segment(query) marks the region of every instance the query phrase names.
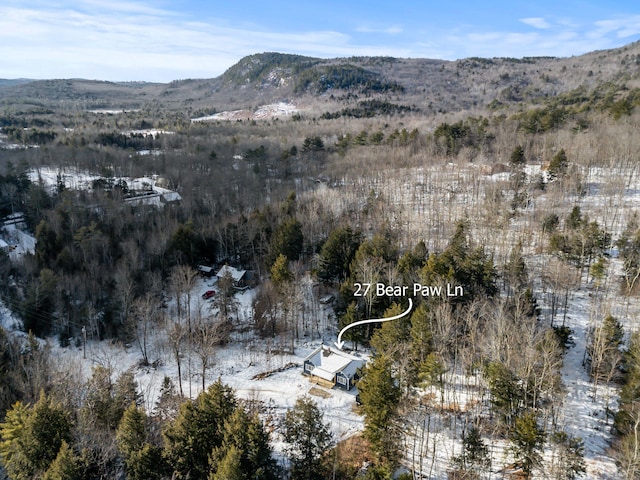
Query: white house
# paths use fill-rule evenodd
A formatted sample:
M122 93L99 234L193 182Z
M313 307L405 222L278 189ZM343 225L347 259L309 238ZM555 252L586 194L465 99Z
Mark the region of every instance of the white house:
M330 346L322 345L304 359L303 374L309 376L314 380L320 379L320 384L324 384L331 387L336 386L345 390L350 390L354 385L354 383L357 378L357 370L364 365L365 361L362 359Z
M227 275L230 275L233 280L234 286L241 288L246 285L245 278L247 271L245 270L240 270L230 266L225 265L215 274L218 280L223 278Z

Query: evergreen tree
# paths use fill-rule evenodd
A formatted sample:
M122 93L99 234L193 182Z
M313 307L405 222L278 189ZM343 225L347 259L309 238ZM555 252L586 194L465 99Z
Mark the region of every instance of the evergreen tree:
M125 464L132 455L132 454L142 449L147 440L146 423L146 416L143 410L139 408L133 402L125 411L118 427L116 434L118 448L125 458Z
M113 383L110 370L101 366L95 366L86 387L87 391L85 404L82 413L87 421L101 428L115 430L120 422L125 410L132 402L138 404L141 396L137 393L137 384L134 378L133 371L129 370L124 372Z
M132 480L149 480L162 478L165 470L160 447L148 443L147 418L143 410L132 403L124 412L116 433L116 437L118 448L124 458L128 478Z
M347 326L363 319L360 316L356 302L351 302L348 306L345 313L339 318L339 328L342 329ZM354 343L354 349L358 350L358 343L363 343L365 340L365 329L355 327L350 329L343 335L343 339Z
M556 153L552 159L549 164L548 171L549 176L551 180L562 177L566 173L568 166L568 162L565 150L562 149Z
M43 476L43 480L83 480L84 476L84 468L81 460L73 451L69 446L66 441L63 441L57 456Z
M581 210L579 206L574 206L572 210L569 215L565 221L565 227L569 230L577 230L583 223L582 214Z
M522 243L518 242L515 248L511 251L508 263L504 266L503 275L506 290L512 295L516 292L520 292L526 288L529 281L527 267L522 254Z
M161 387L159 397L155 407L154 414L158 416L162 420L174 419L178 412L182 399L177 392L175 385L171 379L167 376L165 376Z
M273 458L268 436L258 416L248 414L243 406L239 405L229 418L225 420L223 437L220 446L213 449L209 462L211 467L221 479L220 462L229 462L225 468L233 466L233 460L236 454L229 454L229 448L236 447L239 464L239 469L244 478L256 480L272 480L276 478L276 467Z
M421 271L421 284L426 285L438 285L446 289L446 284L463 287L464 296L452 297L448 300L455 305L466 304L481 296L494 296L498 291L496 283L497 273L492 258L487 255L482 247L472 247L468 239L468 228L464 222L458 222L456 230L447 247L442 253L432 253Z
M628 348L624 355L624 359L625 383L620 391L619 409L615 418L615 425L617 430L623 435L629 434L634 435L635 419L637 417L638 401L640 398L640 330L636 330L631 335ZM638 447L640 447L640 439L637 439Z
M404 285L411 285L415 282L419 282L419 271L428 257L428 251L424 241L421 240L412 250L404 253L399 259L397 267L398 272L402 277Z
M273 265L276 260L280 255L284 255L289 261L296 261L300 256L303 249L303 237L302 226L300 222L294 218L287 218L276 228L272 235L270 243L270 249L268 261L269 266Z
M288 266L289 261L285 255L280 254L275 261L271 267L270 271L271 275L271 279L275 286L280 290L288 283L293 280L293 275Z
M587 348L587 353L589 357L590 373L593 378L596 382L601 379L609 381L614 374L622 358L622 354L620 348L623 342L624 330L621 323L616 318L611 315L606 316L601 326L596 327Z
M29 479L36 475L42 475L56 458L64 442L68 443L71 439L71 421L67 412L59 405L55 403L42 392L38 401L32 408L26 407L19 402L8 412L4 423L0 424L0 436L3 440L0 444L0 454L2 458L2 462L10 477L16 480Z
M486 367L484 373L489 385L492 398L492 407L506 425L511 425L518 414L522 405L524 394L518 378L503 364L499 362L491 362Z
M410 319L406 316L396 320L385 322L373 333L371 340L371 345L376 352L383 353L392 354L397 346L408 341L410 337ZM382 318L392 317L403 313L405 309L400 303L394 303L384 311Z
M526 162L524 150L522 146L518 144L514 149L511 154L509 159L510 163L513 167L522 167Z
M27 478L31 472L29 459L26 455L22 447L21 440L26 433L28 420L31 413L29 407L20 402L16 402L6 413L4 422L0 424L0 460L6 471L16 479Z
M535 412L529 411L515 419L513 431L510 436L511 450L514 455L516 465L522 468L524 474L527 479L531 478L533 470L542 465L542 455L545 438L545 433L543 429L538 426L537 419Z
M46 268L41 270L39 276L30 283L27 289L27 293L20 307L21 314L25 331L29 332L31 331L38 336L43 337L51 333L54 322L56 285L58 281L55 274L52 270Z
M392 373L392 361L387 355L379 354L363 368L363 375L358 384L358 388L365 420L364 436L371 444L374 451L381 460L392 464L396 461L398 453L398 443L397 432L394 427L394 423L397 417L397 406L401 393L400 388L396 383Z
M318 260L318 269L317 274L319 279L326 282L341 281L347 277L349 272L349 267L360 244L361 240L361 234L352 230L349 226L344 227L340 227L332 231L326 241L321 248Z
M556 445L556 456L554 464L554 478L558 480L572 480L586 473L586 468L584 458L584 443L581 438L568 435L565 431L553 432L550 439L552 444Z
M209 475L208 480L245 480L248 478L243 471L241 462L242 458L241 450L235 445L230 445L222 459L217 464L216 470Z
M433 335L427 302L423 302L411 313L411 328L410 332L411 342L411 353L412 361L417 368L424 362L433 348L432 343Z
M477 474L486 469L490 466L491 461L488 449L481 436L477 427L473 426L462 436L462 451L460 455L453 457L452 462L455 467L465 473L469 472Z
M289 444L286 449L292 465L291 476L292 480L320 480L324 478L325 465L323 463L323 457L333 444L333 438L328 426L323 421L323 415L314 401L307 397L302 397L297 400L295 405L292 409L287 411L283 425L285 441Z
M435 352L431 352L420 365L418 377L422 384L429 386L436 386L440 388L444 387L444 379L443 377L446 372L446 368L442 361Z
M222 446L225 419L231 416L237 405L237 401L231 388L224 385L219 379L205 391L200 394L194 402L188 401L182 405L177 417L167 428L164 432L164 455L172 469L174 478L178 480L187 479L205 479L209 471L209 458L213 449Z
M619 250L620 256L623 260L624 279L626 285L627 293L631 292L635 286L638 278L640 278L640 227L637 212L634 212L628 222L622 234L616 243Z

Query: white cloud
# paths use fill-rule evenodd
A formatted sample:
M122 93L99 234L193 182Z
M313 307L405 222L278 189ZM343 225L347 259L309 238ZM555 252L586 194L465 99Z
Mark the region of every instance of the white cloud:
M534 17L530 18L526 18L520 19L521 22L525 24L533 27L539 29L547 29L551 28L551 24L543 18L539 17Z
M488 31L469 24L456 30L411 30L399 25L369 24L360 26L351 35L328 28L323 30L275 31L269 25L233 22L232 19L195 17L181 11L151 5L148 0L105 2L98 0L33 0L26 6L22 0L2 0L0 5L0 77L69 78L69 77L97 78L106 80L170 81L177 78L216 77L245 55L276 50L320 57L378 55L399 57L447 58L510 56L568 56L619 45L640 34L640 16L613 17L586 25L577 23L574 19L524 18L519 21L536 29L525 31ZM153 5L170 5L170 2L154 2Z
M354 29L360 33L385 34L390 35L397 35L405 32L403 27L399 25L395 25L384 27L377 27L366 25L362 25Z
M596 30L593 34L600 35L615 34L617 38L628 38L628 37L640 34L640 14L604 20L595 22Z
M126 80L144 79L161 81L198 76L210 77L218 75L245 55L266 51L287 51L294 47L296 51L318 56L354 54L360 49L349 46L350 36L332 31L317 31L281 33L246 27L229 27L225 21L192 21L170 12L147 8L142 4L115 2L106 10L97 1L83 1L80 8L66 8L37 10L16 6L0 6L0 49L2 61L0 77L81 77Z

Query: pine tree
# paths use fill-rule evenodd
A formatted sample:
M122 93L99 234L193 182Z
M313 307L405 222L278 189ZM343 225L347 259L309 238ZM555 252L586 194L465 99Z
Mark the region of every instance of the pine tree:
M568 435L565 431L553 432L550 439L552 444L556 445L556 452L554 466L555 479L560 480L572 480L586 473L586 468L584 458L584 443L581 438Z
M512 295L525 289L529 281L527 267L522 254L522 243L518 242L516 246L510 253L509 260L504 267L503 274L506 290Z
M164 472L164 467L160 448L148 442L147 417L143 410L131 403L124 413L116 433L116 438L119 451L123 455L128 478L132 480L148 480L161 478Z
M181 407L177 417L167 428L164 432L164 454L174 472L174 479L187 479L206 478L209 471L209 458L213 449L222 446L225 420L231 416L237 406L237 401L231 388L223 384L219 379L205 391L200 394L194 402L187 401Z
M398 440L394 423L397 417L397 407L401 392L392 374L392 359L381 353L365 366L362 377L358 383L358 388L365 420L364 436L371 444L374 451L381 460L392 464L396 461L398 453Z
M498 291L496 283L497 273L492 258L486 254L481 246L472 247L467 238L468 234L468 228L464 221L457 224L456 230L445 250L441 253L431 253L420 273L422 285L442 285L449 284L462 287L464 295L450 298L449 301L454 304L467 304L481 296L494 296ZM439 300L441 297L433 297Z
M28 476L30 469L30 463L23 450L21 444L21 439L25 434L30 414L30 409L21 402L16 402L6 413L5 420L0 426L0 461L9 474L14 478L18 479ZM23 471L27 473L21 477L20 474Z
M42 475L57 457L63 443L71 441L71 421L69 415L64 409L41 392L40 398L32 408L26 407L19 402L8 412L4 423L0 424L0 435L2 439L0 446L0 454L2 458L2 462L10 477L16 480L29 479L36 475Z
M503 364L499 362L491 362L486 367L484 373L489 385L492 398L492 407L506 425L511 425L518 414L522 405L524 394L518 378Z
M483 470L485 470L490 466L491 461L488 449L482 438L477 427L473 426L463 436L462 441L463 442L461 455L453 457L452 462L455 467L463 472L470 472L478 474Z
M208 480L245 480L247 477L243 471L241 463L242 457L240 449L235 445L230 445L222 459L217 464L216 470L209 475Z
M220 446L213 449L209 462L212 469L222 478L220 471L221 463L225 461L229 462L235 457L235 453L229 458L229 448L236 447L240 472L247 478L255 480L272 480L276 478L276 465L273 459L268 434L258 416L249 414L240 404L229 418L225 420L223 437Z
M523 166L526 162L524 148L520 145L515 147L510 156L510 164L514 167L519 167Z
M356 302L351 302L348 306L345 313L339 318L339 328L342 329L345 327L362 319L359 314ZM355 351L358 349L358 343L364 342L365 338L365 329L354 327L346 331L342 339L353 342Z
M159 396L154 412L155 415L159 416L161 420L174 419L178 412L182 399L178 394L174 383L168 376L164 376Z
M409 340L410 336L410 319L406 316L396 320L382 323L381 327L376 330L372 336L371 341L371 345L376 352L386 352L390 354L394 351L394 347ZM405 309L400 303L394 303L384 311L382 318L387 318L401 314Z
M271 267L270 271L271 275L271 279L275 286L281 291L283 291L284 286L293 280L293 276L292 272L288 269L288 260L286 256L280 253Z
M132 403L140 402L140 396L137 392L137 386L132 370L125 371L113 383L110 370L101 366L95 366L92 375L86 385L87 391L85 404L83 408L83 414L88 421L101 428L112 430L116 429L126 408Z
M568 162L565 150L562 149L556 153L552 159L549 164L548 171L549 176L551 180L561 177L566 173L568 166Z
M427 386L435 386L442 388L444 384L443 376L446 372L446 368L442 361L435 352L430 352L420 366L418 376L421 383Z
M43 480L82 480L84 477L84 470L81 459L77 456L69 446L66 441L63 441L57 456L43 476Z
M323 421L323 415L314 401L307 397L302 397L297 400L295 405L292 409L287 411L283 424L285 442L289 444L285 450L291 460L292 467L291 478L295 480L321 480L324 476L325 465L323 463L323 457L333 444L333 438L328 426Z
M511 450L515 458L515 464L521 468L527 479L531 478L532 473L534 469L542 466L542 455L545 438L545 432L537 423L537 418L535 412L529 411L517 418L510 436Z
M622 234L615 245L619 248L620 256L623 260L624 277L627 291L628 294L633 290L640 275L640 222L638 218L637 212L634 212L628 222Z
M361 233L353 231L349 226L338 228L332 231L326 241L322 246L318 259L318 268L317 275L320 280L327 282L342 281L348 276L349 271L349 267L360 244L361 240Z
M404 253L398 262L397 268L398 272L402 277L404 285L410 285L419 280L419 270L424 264L428 255L428 251L424 241L421 240L412 250Z
M283 255L290 261L294 261L298 259L302 252L303 248L303 239L302 224L294 218L287 218L276 228L272 235L270 245L270 251L268 261L269 266L273 265L279 255Z
M125 410L117 430L116 435L119 450L124 455L125 459L135 452L141 449L147 441L146 422L146 416L144 412L133 403Z

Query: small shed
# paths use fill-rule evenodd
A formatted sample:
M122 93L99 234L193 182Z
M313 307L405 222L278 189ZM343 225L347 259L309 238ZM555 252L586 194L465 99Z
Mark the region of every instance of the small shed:
M228 265L224 265L216 274L216 276L219 280L223 278L229 274L233 280L233 286L238 288L242 288L247 286L246 281L246 277L247 271L237 269Z
M197 266L197 270L204 276L207 277L211 277L214 275L214 271L213 267L201 264Z
M357 375L357 370L363 366L365 362L363 359L352 355L330 346L322 345L304 359L303 374L311 377L312 381L331 387L336 387L346 390L350 390L354 385Z

